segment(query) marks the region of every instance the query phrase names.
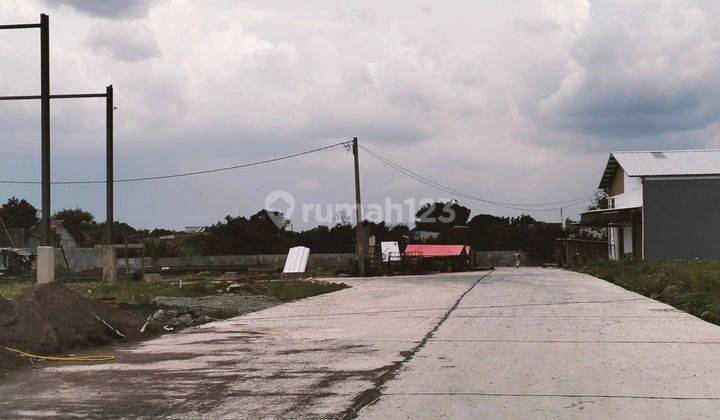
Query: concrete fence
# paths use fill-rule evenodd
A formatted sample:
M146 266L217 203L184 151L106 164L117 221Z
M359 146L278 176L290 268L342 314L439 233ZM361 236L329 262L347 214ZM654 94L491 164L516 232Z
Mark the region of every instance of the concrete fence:
M174 257L160 258L145 258L145 266L161 266L165 267L184 266L242 265L260 265L278 267L284 267L287 254L265 254L263 255L235 255L213 256ZM76 248L65 250L65 256L60 249L56 249L55 258L56 264L66 266L66 260L71 272L75 272L102 267L102 249L90 248ZM340 269L348 268L350 263L355 258L353 253L318 253L314 254L311 252L308 263L308 268ZM127 259L131 269L138 268L142 265L142 259L137 257ZM117 268L122 271L126 265L126 259L121 257L117 259ZM117 251L122 254L122 249Z
M145 266L165 266L169 267L182 266L242 265L260 265L278 267L283 267L287 254L261 254L259 255L232 255L153 258L145 257ZM55 251L55 264L64 266L68 265L71 271L75 272L98 268L102 268L102 251L98 248L80 248L68 249L62 252L58 247ZM354 253L311 253L308 262L309 269L346 269L354 259ZM506 267L515 266L515 251L476 251L475 256L475 264L483 266ZM140 268L141 264L141 258L128 258L130 269ZM533 265L524 252L520 252L521 260L521 265ZM117 265L119 271L125 270L126 262L125 258L117 258ZM121 254L122 250L117 251Z

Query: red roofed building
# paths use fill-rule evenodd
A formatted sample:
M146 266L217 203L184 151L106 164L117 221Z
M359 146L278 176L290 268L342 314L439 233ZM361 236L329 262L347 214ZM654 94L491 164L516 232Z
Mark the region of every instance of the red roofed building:
M462 245L440 245L412 244L405 249L405 256L419 258L426 270L447 271L465 271L473 266L472 262L470 246Z
M442 257L455 257L469 254L470 247L463 245L435 245L415 244L411 244L406 247L405 254L407 255L422 256L423 258Z

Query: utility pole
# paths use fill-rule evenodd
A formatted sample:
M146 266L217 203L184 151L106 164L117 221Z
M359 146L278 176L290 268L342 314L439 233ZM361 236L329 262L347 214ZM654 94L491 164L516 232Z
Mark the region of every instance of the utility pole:
M354 158L355 199L356 203L356 254L358 265L358 273L360 277L365 276L365 262L364 237L362 227L362 218L361 197L360 188L359 167L358 144L357 136L352 140L352 150Z
M40 28L40 83L40 95L28 95L0 96L0 101L11 100L40 100L41 106L41 164L42 217L41 238L37 261L38 283L54 281L54 249L52 245L51 219L51 207L50 110L50 99L92 98L106 97L107 125L106 129L107 161L107 189L108 243L112 244L113 196L113 93L112 85L107 87L105 93L75 94L68 94L54 95L50 93L49 44L49 17L45 14L40 14L40 23L0 25L0 30Z
M51 223L50 219L51 213L51 205L50 136L50 90L49 55L49 17L41 13L40 21L41 82L41 156L42 167L41 171L42 193L42 223L43 221L41 243L44 246L51 246Z
M114 109L113 98L113 86L109 84L106 88L106 176L106 227L107 245L113 245L113 230L114 216L113 212L114 204L114 191L113 187L114 179L113 130L113 113Z

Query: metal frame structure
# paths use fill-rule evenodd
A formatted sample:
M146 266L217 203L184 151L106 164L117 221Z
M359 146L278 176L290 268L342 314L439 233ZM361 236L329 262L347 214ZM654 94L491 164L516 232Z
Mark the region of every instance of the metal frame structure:
M0 101L9 100L41 100L41 156L42 166L41 173L42 195L42 212L41 245L51 246L51 231L50 227L51 207L50 137L50 99L101 98L106 98L106 225L106 240L108 244L112 244L112 237L114 216L113 185L113 89L112 85L107 85L105 93L71 94L50 95L49 48L49 17L45 14L40 14L40 23L0 25L0 30L38 28L40 29L41 81L41 95L7 96L0 96Z

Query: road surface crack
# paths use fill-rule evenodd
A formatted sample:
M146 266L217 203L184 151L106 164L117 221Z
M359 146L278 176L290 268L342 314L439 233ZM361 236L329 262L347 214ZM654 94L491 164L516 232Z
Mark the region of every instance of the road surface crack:
M422 339L415 347L410 350L400 352L402 359L387 366L385 371L373 381L375 386L362 392L355 397L351 405L343 414L343 419L352 419L356 417L361 409L376 402L382 394L380 390L389 380L393 379L401 367L408 362L423 348L449 317L453 311L455 311L464 297L482 280L491 273L486 273L475 281L469 288L458 297L454 303L443 315L433 327Z

